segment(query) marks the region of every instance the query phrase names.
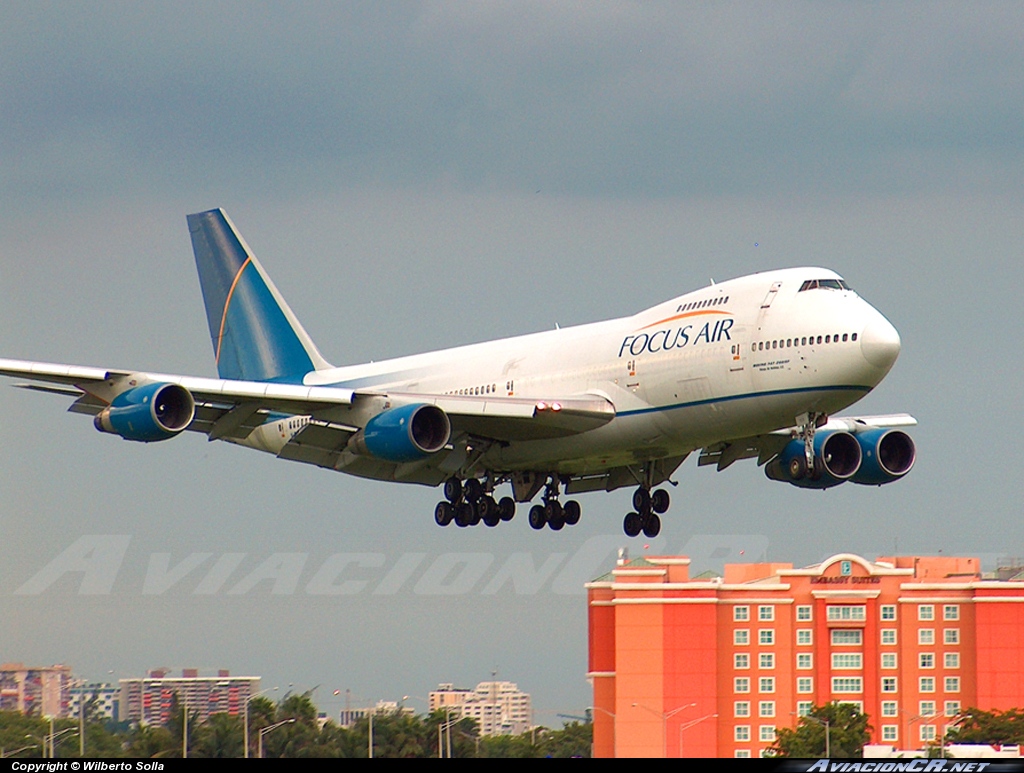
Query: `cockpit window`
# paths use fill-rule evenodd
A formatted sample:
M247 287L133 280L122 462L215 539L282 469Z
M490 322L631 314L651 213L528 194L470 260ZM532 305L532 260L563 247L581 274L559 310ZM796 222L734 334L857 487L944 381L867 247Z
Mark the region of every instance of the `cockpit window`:
M819 279L817 280L808 280L803 283L799 289L800 292L807 290L818 289L849 290L851 289L844 279Z

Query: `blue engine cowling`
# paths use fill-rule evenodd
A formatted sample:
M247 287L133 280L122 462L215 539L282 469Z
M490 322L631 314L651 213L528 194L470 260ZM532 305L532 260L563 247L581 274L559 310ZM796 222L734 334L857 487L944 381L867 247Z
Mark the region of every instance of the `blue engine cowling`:
M152 383L133 388L119 394L110 405L94 417L94 425L98 430L118 435L127 440L146 442L165 440L175 436L187 428L195 415L195 402L189 391L179 385L166 383Z
M861 445L852 433L841 430L816 432L813 443L814 467L812 474L808 474L806 461L804 440L794 439L787 444L781 453L765 466L765 472L768 478L789 483L796 486L807 488L824 489L844 483L856 474L861 466L862 456Z
M415 461L441 450L448 442L451 432L450 421L443 410L431 404L412 404L387 410L374 417L350 440L350 447L357 453L367 454L386 461L398 463Z
M856 438L862 449L862 463L856 474L851 478L852 482L865 485L882 485L900 479L913 468L916 458L916 449L913 441L908 434L900 430L878 428L856 433Z

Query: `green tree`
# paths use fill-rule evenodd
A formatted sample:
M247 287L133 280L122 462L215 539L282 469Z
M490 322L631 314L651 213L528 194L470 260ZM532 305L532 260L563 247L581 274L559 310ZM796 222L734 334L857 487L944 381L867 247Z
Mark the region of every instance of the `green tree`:
M871 729L867 715L858 710L854 704L837 702L833 702L820 706L814 707L806 717L801 717L795 729L783 728L778 731L776 741L772 748L774 755L784 757L818 757L825 755L826 743L826 728L824 723L828 721L828 741L830 756L834 758L863 757L863 746L869 741Z
M971 706L961 712L946 737L946 743L1004 745L1024 744L1024 712L1017 708L1012 708L1005 711L985 711Z

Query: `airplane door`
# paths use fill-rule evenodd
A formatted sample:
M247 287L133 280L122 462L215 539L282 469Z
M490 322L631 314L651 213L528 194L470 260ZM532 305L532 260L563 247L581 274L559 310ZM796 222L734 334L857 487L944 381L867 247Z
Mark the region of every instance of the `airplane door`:
M781 287L782 282L774 282L761 304L761 309L765 309L769 308L777 295L778 292Z

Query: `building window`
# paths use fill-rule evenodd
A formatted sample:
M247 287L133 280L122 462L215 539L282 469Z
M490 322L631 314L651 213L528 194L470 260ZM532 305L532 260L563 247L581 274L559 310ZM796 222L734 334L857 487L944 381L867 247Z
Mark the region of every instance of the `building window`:
M734 637L734 646L745 646L749 645L749 629L737 629L733 631Z
M959 605L945 605L943 608L943 619L946 621L956 621L960 619L960 614Z
M918 629L918 645L933 645L935 642L935 635L934 629Z
M832 621L862 621L866 619L865 605L831 605L827 607L827 620Z
M883 653L881 656L881 667L884 669L897 669L897 658L896 653Z
M832 668L836 670L853 669L860 670L863 666L863 658L862 653L832 653Z
M751 757L751 753L750 750L735 750L734 757L737 758L747 759Z
M898 703L895 701L881 701L881 715L884 717L894 717L898 716Z
M919 668L924 669L931 669L935 667L934 657L934 653L919 653Z
M734 740L737 742L749 742L750 738L750 725L737 725L734 729Z
M944 686L945 692L952 693L960 693L960 677L945 677L944 682Z
M807 646L813 644L813 634L812 629L797 629L797 645L802 646Z
M738 677L734 679L734 693L750 693L750 682L749 678L743 677Z
M813 693L813 679L810 677L799 677L797 680L797 692L802 694Z
M736 701L734 704L734 717L750 717L750 701Z
M735 606L733 609L733 620L739 622L749 620L749 606Z
M738 653L734 655L734 668L739 669L749 669L749 654L745 653Z
M776 727L773 725L761 725L760 727L759 740L762 742L773 743L776 739Z
M800 605L796 607L796 617L797 621L812 621L812 606L808 605Z
M898 741L898 725L882 725L882 741L894 742Z
M935 677L919 677L919 692L924 693L935 693Z
M862 678L858 677L832 677L832 694L858 693L863 693L863 687Z
M759 704L759 716L763 718L770 718L775 716L775 701L761 701Z
M896 629L881 629L881 645L895 645L897 642L897 634Z
M810 715L813 708L813 701L797 701L797 717L804 717Z
M944 705L944 712L947 717L957 716L961 710L961 705L960 701L954 700L947 700Z
M763 670L771 670L775 668L774 659L774 654L770 653L761 653L759 656L759 668Z
M862 646L862 631L858 629L835 629L830 632L831 642L834 646Z
M884 621L896 621L896 605L882 605L880 608L880 619Z
M770 694L775 692L775 681L774 677L761 677L759 680L759 692L762 693Z
M774 621L774 606L768 605L763 605L758 607L758 617L759 621Z
M920 725L920 740L923 742L931 742L936 740L936 726L928 724L930 725Z
M935 701L919 701L919 715L922 717L932 717L936 715L936 705Z
M950 628L944 630L944 644L949 645L956 645L960 643L960 632L958 628Z
M883 677L881 681L881 692L886 693L897 693L897 677Z
M812 653L799 653L797 656L796 665L797 669L806 670L813 668L813 658Z
M960 666L960 654L955 652L953 653L944 653L944 667L948 669L958 669Z
M920 604L918 607L918 621L933 621L935 618L934 605L928 604Z
M761 629L759 632L759 645L766 646L774 645L774 629Z

